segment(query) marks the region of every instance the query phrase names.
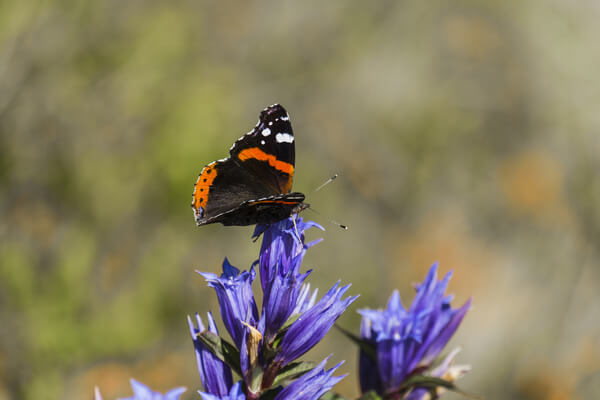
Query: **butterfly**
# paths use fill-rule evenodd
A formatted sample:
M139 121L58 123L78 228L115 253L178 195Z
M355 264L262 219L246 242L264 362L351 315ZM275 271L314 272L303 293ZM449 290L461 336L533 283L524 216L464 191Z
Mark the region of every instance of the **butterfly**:
M221 223L225 225L239 225L270 224L284 219L309 207L304 201L304 194L291 191L294 173L295 153L294 137L288 113L280 104L274 104L264 109L260 114L258 123L252 130L237 140L230 149L229 157L211 162L203 168L194 186L192 201L195 221L198 226L214 223Z

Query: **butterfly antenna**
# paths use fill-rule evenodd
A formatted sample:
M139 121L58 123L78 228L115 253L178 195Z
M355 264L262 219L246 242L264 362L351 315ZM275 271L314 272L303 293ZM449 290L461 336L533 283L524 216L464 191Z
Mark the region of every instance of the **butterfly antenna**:
M337 178L339 174L335 173L332 177L328 179L313 191L315 192L319 191L322 188L328 184L332 182Z
M326 217L325 218L326 220L332 224L338 226L338 227L343 229L346 230L348 229L348 226L339 223ZM310 210L318 215L323 216L323 215L312 207L308 208L308 210Z

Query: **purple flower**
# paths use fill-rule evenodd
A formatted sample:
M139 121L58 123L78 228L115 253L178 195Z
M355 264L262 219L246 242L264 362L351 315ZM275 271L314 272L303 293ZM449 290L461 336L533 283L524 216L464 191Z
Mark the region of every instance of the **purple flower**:
M306 310L292 323L284 335L274 361L280 368L299 357L309 350L321 340L339 317L345 310L358 296L341 298L350 286L338 287L339 281L329 290L319 302Z
M312 222L304 223L301 218L292 217L274 224L257 226L255 236L264 235L258 262L263 292L262 313L258 313L251 285L255 277L254 264L248 272L241 272L225 260L221 277L210 273L201 273L216 291L224 324L231 335L240 355L240 366L245 396L251 400L258 399L262 394L271 389L281 369L308 351L321 340L342 313L357 297L343 297L349 286L339 287L339 282L334 285L320 301L316 302L317 290L311 293L310 286L304 283L310 272L300 273L301 262L308 248L319 241L305 244L304 230L313 227L321 227ZM303 375L305 384L290 385L280 393L278 399L283 399L287 392L291 398L317 398L340 379L331 377L334 369L325 371L322 367ZM226 384L214 390L207 389L205 396L223 396ZM205 369L201 374L203 382L209 378ZM199 369L206 368L199 360ZM295 397L297 392L307 397ZM202 354L202 347L196 351Z
M260 267L261 285L264 292L269 290L268 283L272 280L273 270L277 265L282 264L283 272L293 268L297 268L301 262L307 249L320 241L319 239L307 244L304 243L305 239L304 231L313 227L324 230L322 226L312 221L304 222L301 217L297 217L294 225L294 217L290 217L277 223L266 225L257 225L254 232L253 237L256 238L263 234L263 240L261 245L259 261Z
M209 282L208 285L216 290L223 321L226 327L238 349L241 347L246 328L242 323L243 321L254 326L258 320L258 310L253 295L251 286L256 274L253 268L248 271L241 272L233 266L225 259L223 265L223 272L220 277L212 273L208 273L198 272Z
M131 378L130 382L134 393L132 397L124 398L120 400L179 400L180 396L187 390L183 387L176 388L169 391L163 395L159 392L153 392L150 388L139 382ZM99 390L96 390L95 396L95 400L102 400Z
M200 391L198 392L201 396L203 400L247 400L242 390L241 381L234 384L228 394L222 395L217 395L206 393Z
M303 282L311 271L301 274L299 273L300 265L307 249L318 242L318 240L308 244L304 243L304 231L312 227L323 228L314 222L303 223L302 218L297 218L295 224L293 218L289 218L270 225L260 225L256 227L254 235L256 237L263 233L263 240L258 261L263 292L263 309L262 313L265 318L265 328L264 335L267 343L271 343L280 329L294 312L303 306Z
M303 375L298 379L290 384L275 396L274 400L317 400L325 393L330 390L336 384L343 379L346 375L333 377L333 372L344 362L341 362L328 370L323 369L330 356L313 369Z
M460 309L451 309L450 302L453 296L445 296L445 291L452 273L447 274L442 280L437 281L437 262L431 268L424 282L416 286L417 293L409 309L405 311L398 292L394 291L385 310L364 309L359 311L363 317L361 329L361 337L372 343L376 351L376 361L361 350L359 365L360 386L363 392L374 390L382 395L395 391L409 375L422 373L429 368L456 330L470 306L470 299Z
M195 349L198 369L204 390L212 395L223 396L227 395L233 384L232 373L230 368L208 350L202 342L198 338L198 334L206 330L199 315L196 314L197 329L189 315L188 322ZM207 313L209 332L219 335L211 313Z

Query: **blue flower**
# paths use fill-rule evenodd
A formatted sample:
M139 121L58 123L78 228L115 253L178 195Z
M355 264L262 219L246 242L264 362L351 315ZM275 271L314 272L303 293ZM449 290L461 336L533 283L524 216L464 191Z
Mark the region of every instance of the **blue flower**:
M338 363L337 365L327 370L323 369L330 356L317 366L303 375L298 379L290 384L275 396L274 400L317 400L325 393L332 389L333 386L343 379L346 375L332 377L333 373L343 362Z
M254 326L258 320L258 312L252 291L252 283L256 274L253 268L248 271L241 272L233 266L225 259L223 265L223 273L219 278L216 274L199 272L209 283L208 285L216 290L223 321L226 327L238 349L241 348L246 329L242 322L250 324Z
M242 390L241 381L231 387L231 389L228 394L222 395L221 396L207 393L200 391L199 392L203 400L247 400Z
M338 287L339 281L327 292L319 302L306 310L292 323L285 333L282 339L276 355L274 361L280 368L301 356L309 350L321 340L339 317L346 309L358 296L341 298L350 286Z
M259 260L261 283L262 289L265 294L271 291L270 283L272 282L276 274L285 275L291 270L298 272L299 267L307 249L321 241L321 239L316 240L307 244L304 243L305 239L304 231L312 227L324 230L324 228L315 222L310 221L305 223L302 218L297 217L294 224L293 216L277 223L266 225L257 225L254 232L253 237L258 238L262 233L263 239L261 246Z
M179 400L180 396L187 390L183 387L173 389L164 394L164 395L159 392L153 392L150 388L139 382L131 378L130 382L134 393L132 397L124 398L119 400ZM98 390L96 390L96 394L95 399L98 400L102 400L102 399Z
M320 301L316 302L317 290L311 293L310 286L304 283L310 272L300 273L301 262L308 248L319 241L305 244L305 230L314 227L323 228L312 222L304 223L301 218L292 217L274 224L256 226L255 236L264 235L258 261L254 263L249 272L241 272L225 260L221 277L210 273L201 273L217 293L223 321L240 353L240 367L246 396L250 399L256 399L271 388L281 369L305 353L320 341L333 325L337 319L358 296L342 298L350 286L339 287L339 282L332 287ZM297 398L293 393L304 393L302 398L317 398L340 379L331 377L334 369L326 371L321 367L304 375L304 385L290 385L280 393L278 399ZM254 267L258 263L263 293L262 309L259 316L251 285L255 277ZM219 387L218 394L208 389L206 396L224 396L223 387ZM203 381L209 377L204 373ZM286 392L292 397L284 397Z
M188 322L194 345L196 354L198 371L205 391L213 395L224 396L228 394L233 382L231 369L206 348L198 338L198 334L206 330L199 315L196 314L197 329L190 317L188 317ZM208 313L208 331L217 335L219 335L211 313Z
M422 373L431 366L460 324L470 305L470 299L460 309L452 309L450 305L453 296L445 296L445 292L452 273L448 273L442 280L437 281L437 262L431 268L424 282L416 287L417 293L409 309L403 308L398 291L394 291L385 310L364 309L359 311L363 317L361 328L361 337L372 343L376 351L376 361L361 351L359 362L359 373L361 389L364 393L373 389L381 395L397 390L404 380L413 374Z
M302 308L303 300L303 282L311 271L301 274L299 271L301 263L307 249L318 242L318 240L305 245L304 240L304 231L312 227L316 227L323 230L321 226L313 222L304 223L302 218L297 218L295 225L292 217L270 225L258 225L255 230L254 237L264 234L258 261L263 292L263 304L262 313L265 318L265 328L264 335L267 343L271 343L280 329L294 312Z

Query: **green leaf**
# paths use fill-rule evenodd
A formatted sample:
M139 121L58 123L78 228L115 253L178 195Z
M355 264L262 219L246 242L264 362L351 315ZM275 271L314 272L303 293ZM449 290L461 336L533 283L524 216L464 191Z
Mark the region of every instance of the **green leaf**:
M411 388L415 387L428 388L432 388L443 387L450 390L455 389L454 383L445 380L437 377L420 375L414 375L407 379L402 384L398 389L398 391L405 391Z
M366 340L359 337L348 331L336 324L334 326L342 333L351 340L357 344L360 348L373 362L377 362L376 351L375 345Z
M312 369L317 365L312 362L294 362L281 369L277 375L274 381L272 386L284 385L285 381L295 379Z
M204 331L197 334L197 338L203 343L210 352L230 367L235 372L240 376L242 376L240 365L240 353L234 346L214 333L208 331Z
M401 386L397 390L397 392L403 393L408 391L417 387L432 390L434 390L439 387L442 387L446 389L457 393L469 398L476 399L483 399L483 397L468 393L458 388L454 383L437 377L420 375L415 375L405 380Z
M260 388L264 373L261 367L257 365L251 370L250 375L250 383L249 383L247 388L249 392L256 393L260 391Z

